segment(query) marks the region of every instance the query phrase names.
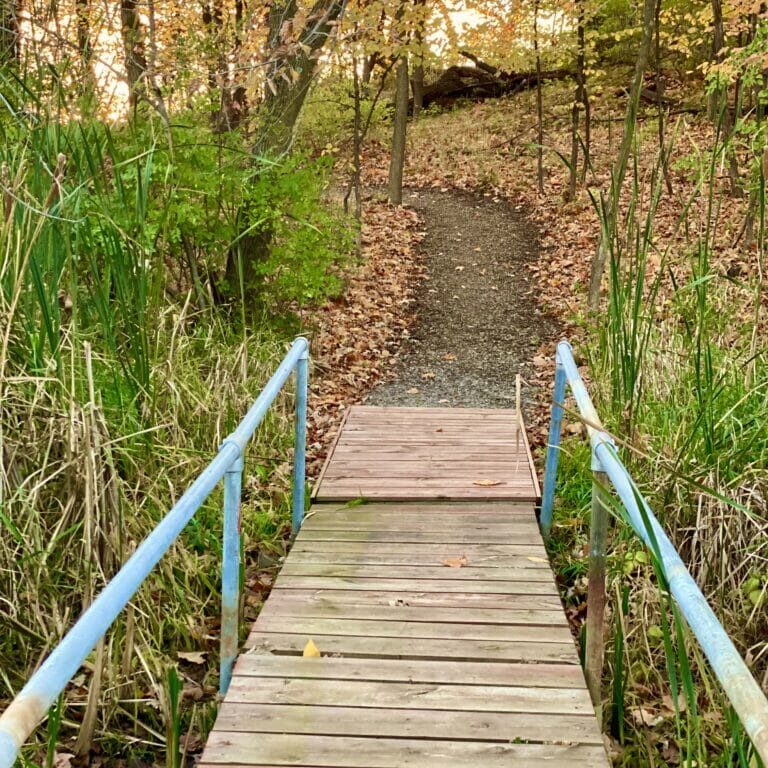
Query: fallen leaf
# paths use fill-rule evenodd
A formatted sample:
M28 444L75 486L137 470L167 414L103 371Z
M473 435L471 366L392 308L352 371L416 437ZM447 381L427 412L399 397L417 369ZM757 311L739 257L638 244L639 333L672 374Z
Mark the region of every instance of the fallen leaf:
M192 651L190 652L177 652L177 659L193 664L201 665L206 663L207 652Z
M526 558L530 561L540 563L546 563L548 562L546 558L539 557L535 556L530 556Z
M498 486L502 484L502 481L497 480L483 479L473 481L473 485L478 486L487 487Z
M640 726L653 727L659 724L664 720L663 716L655 714L651 710L641 707L631 710L631 715L636 725Z
M202 686L194 682L184 684L182 691L182 699L190 699L194 701L199 701L203 698L204 692Z
M56 752L54 755L53 764L54 768L70 768L72 761L75 757L74 754L68 753L62 753Z
M411 388L406 391L407 394L414 395L419 394L419 389L415 387Z
M447 567L456 568L466 567L469 563L468 559L465 555L461 555L456 557L451 558L447 558L442 561L442 564Z
M421 378L425 380L430 380L435 378L435 373L430 371L429 371L422 373Z
M307 642L304 648L303 653L303 657L314 658L322 657L319 650L312 639L310 638Z

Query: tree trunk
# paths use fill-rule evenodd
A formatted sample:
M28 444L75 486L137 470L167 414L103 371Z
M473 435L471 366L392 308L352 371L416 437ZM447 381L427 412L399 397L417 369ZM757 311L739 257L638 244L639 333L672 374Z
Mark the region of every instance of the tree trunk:
M580 114L583 110L586 120L586 100L587 102L585 79L585 34L584 25L585 21L584 0L580 0L578 4L577 38L576 77L577 82L575 92L574 103L572 109L572 136L568 198L570 200L575 199L577 183L579 147L582 141L579 131ZM588 158L585 150L584 155L584 179L588 163ZM586 140L583 144L586 148Z
M413 114L414 118L418 118L419 114L423 110L424 90L424 69L422 60L416 63L413 69L413 76L411 81L411 85L413 94Z
M261 122L254 148L257 154L278 156L287 152L292 144L294 129L318 65L318 53L331 37L336 21L343 13L347 0L317 0L307 17L305 26L294 42L286 38L294 35L290 22L295 19L299 8L296 0L276 0L270 5L268 19L269 28L266 58L266 87L260 111Z
M544 193L543 143L544 142L543 125L542 71L541 58L539 50L538 28L539 0L535 0L534 7L534 24L533 28L534 36L534 47L536 63L536 85L537 107L537 121L538 125L537 134L537 178L538 190L540 194Z
M0 67L18 64L20 56L20 30L18 20L17 9L15 0L0 0Z
M666 150L664 96L664 85L662 73L660 30L660 21L662 6L662 0L657 0L655 11L655 82L658 107L658 136L660 157L664 179L667 191L671 195L673 191Z
M397 205L402 205L403 178L405 158L407 120L409 96L408 61L406 53L399 57L396 75L395 112L393 123L392 149L390 162L388 190L390 204Z
M426 19L423 16L425 9L425 0L414 0L420 14L417 19L416 28L414 36L416 45L416 49L414 53L414 63L411 84L413 96L413 117L417 119L423 108L424 94L424 31Z
M270 6L268 17L269 30L265 54L266 72L266 86L259 114L260 121L252 149L255 156L278 157L288 152L292 144L294 129L318 66L319 52L331 37L337 21L343 13L347 0L317 0L307 16L304 27L296 37L291 24L296 18L299 8L297 0L274 0ZM248 302L256 301L260 286L257 265L268 256L272 241L272 233L268 228L250 232L241 238L237 246L229 252L226 268L227 285L225 293L231 299L239 297Z
M732 148L728 146L733 134L734 124L734 118L729 105L727 85L712 91L709 104L711 118L720 124L722 139L728 161L728 169L731 193L735 196L741 196L741 190L739 184L739 172L737 160ZM725 55L725 35L722 0L711 0L713 16L713 59L719 63Z
M644 74L647 68L653 36L656 0L644 0L643 11L642 37L637 55L632 83L630 89L624 123L624 131L618 157L614 166L608 204L606 212L606 218L597 251L592 261L589 290L589 308L595 310L599 307L600 287L610 244L605 241L614 238L621 191L633 144Z
M130 105L135 109L141 97L145 96L146 92L147 62L144 42L136 0L120 0L121 28L121 33L123 44Z
M81 61L84 91L90 91L93 84L93 72L92 68L93 52L92 44L90 34L90 9L89 0L76 0L75 12L76 18L76 23L77 45Z

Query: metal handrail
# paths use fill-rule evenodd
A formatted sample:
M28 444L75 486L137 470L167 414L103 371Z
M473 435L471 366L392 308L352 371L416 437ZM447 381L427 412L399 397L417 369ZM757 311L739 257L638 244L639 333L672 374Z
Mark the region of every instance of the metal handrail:
M656 556L663 570L672 596L698 642L760 757L768 766L768 700L735 647L619 457L613 441L603 428L574 360L571 345L564 340L557 345L555 381L540 523L543 534L548 536L551 526L566 383L570 387L589 434L592 450L592 470L596 476L593 485L593 529L596 524L594 517L603 518L596 527L607 528L607 505L604 498L609 480L626 510L632 528ZM593 603L589 601L586 662L595 668L586 671L594 704L599 702L599 684L602 668L602 652L590 654L590 634L593 644L602 644L604 592L604 571L603 567L603 601L597 600L597 616L592 616ZM593 560L605 562L605 535L590 535L590 594L599 587L592 584Z
M243 456L248 442L292 372L296 370L295 434L292 509L293 534L300 528L304 513L308 370L309 355L307 339L298 337L236 430L223 441L217 454L162 520L144 540L38 669L0 717L0 768L12 768L23 744L44 717L88 655L222 478L224 478L222 572L222 611L220 669L220 691L223 695L228 690L238 646L240 588L240 509Z

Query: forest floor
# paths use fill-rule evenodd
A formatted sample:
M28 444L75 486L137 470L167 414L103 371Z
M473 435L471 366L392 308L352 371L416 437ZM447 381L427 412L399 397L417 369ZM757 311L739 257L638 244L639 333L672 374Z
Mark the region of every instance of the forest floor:
M526 381L533 372L531 363L539 345L554 335L555 323L537 306L535 278L529 268L539 260L538 238L535 229L503 200L494 196L444 190L410 190L406 192L405 203L419 214L426 232L419 249L426 271L413 308L415 323L399 354L393 377L378 385L365 401L374 405L514 408L516 375ZM532 402L532 392L523 390L524 403Z

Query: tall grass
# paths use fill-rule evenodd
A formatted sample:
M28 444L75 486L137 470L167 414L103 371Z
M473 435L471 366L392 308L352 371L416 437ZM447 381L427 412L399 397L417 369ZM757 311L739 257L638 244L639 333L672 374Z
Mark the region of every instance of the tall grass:
M643 177L638 161L625 189L621 216L605 242L609 257L607 312L588 330L584 348L599 409L609 429L626 441L624 459L725 627L765 689L768 678L768 433L768 363L761 309L765 293L762 274L763 238L759 234L748 272L735 281L727 276L720 253L725 249L722 220L728 205L727 192L721 188L719 169L728 148L718 138L713 150L688 159L694 178L687 197L663 203L680 211L674 235L657 236L663 190L660 157L654 171ZM610 731L616 742L616 764L630 766L686 765L754 768L761 765L667 590L665 573L651 551L649 558L617 509L611 548L609 586L612 635L607 656ZM569 489L561 513L573 517L573 499L580 499L576 510L587 515L588 462L564 461ZM759 175L757 221L764 221L764 177ZM608 221L602 200L593 199L605 229Z
M0 117L3 218L0 224L0 694L1 708L196 474L255 397L283 353L281 339L269 326L244 328L210 304L200 308L192 285L168 292L179 271L170 260L163 214L176 188L158 168L157 158L168 149L157 142L137 152L102 125L59 122L44 115L7 109ZM220 498L214 493L86 664L49 720L48 764L54 759L51 745L64 741L63 750L86 753L96 745L104 757L149 754L172 738L172 754L178 754L180 727L206 728L208 703L215 691L221 527ZM282 552L288 482L280 470L290 442L290 401L280 400L254 442L248 467L278 469L266 495L255 480L246 488L244 523L246 547L271 546ZM179 680L167 668L177 663L176 653L194 649L209 653L208 665L180 664ZM204 700L179 714L185 686L198 688ZM39 765L40 753L33 744L24 760Z

